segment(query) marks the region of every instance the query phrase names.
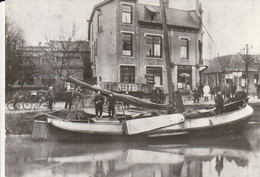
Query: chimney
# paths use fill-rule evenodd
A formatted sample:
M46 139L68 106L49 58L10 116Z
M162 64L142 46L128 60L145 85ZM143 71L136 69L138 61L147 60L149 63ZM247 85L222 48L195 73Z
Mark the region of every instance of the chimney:
M201 15L203 13L201 1L200 3L199 0L196 0L196 11L198 11Z
M164 2L165 8L169 8L169 0L164 0Z

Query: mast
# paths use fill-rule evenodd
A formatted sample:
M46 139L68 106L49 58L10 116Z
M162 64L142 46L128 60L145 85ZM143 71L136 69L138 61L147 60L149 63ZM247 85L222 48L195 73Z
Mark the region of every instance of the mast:
M161 12L162 23L164 39L165 58L166 63L167 77L168 89L169 95L170 113L173 113L174 111L173 92L172 75L172 67L173 63L171 63L170 58L169 44L168 35L167 19L166 17L165 6L164 1L166 0L160 0L160 4Z

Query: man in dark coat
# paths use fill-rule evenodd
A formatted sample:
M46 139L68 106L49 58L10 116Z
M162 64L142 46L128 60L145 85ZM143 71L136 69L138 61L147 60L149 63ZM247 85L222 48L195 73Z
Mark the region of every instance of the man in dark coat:
M97 119L98 118L102 118L102 114L103 110L104 99L99 90L98 92L94 99L95 109Z
M216 87L212 84L210 88L211 97L211 101L214 97L216 92Z
M257 98L260 99L260 84L259 82L256 86L257 94Z
M54 98L55 100L55 95L53 90L53 86L50 86L49 89L45 95L45 98L46 96L49 101L48 108L48 109L52 110L53 106Z
M215 98L216 110L216 114L222 114L224 111L224 101L223 97L221 93L221 91L219 91L216 96Z
M112 93L111 93L108 98L106 102L107 105L108 103L108 111L109 117L113 117L114 118L115 111L115 107L116 101L114 98Z
M227 84L226 87L225 91L226 93L226 98L230 99L230 96L232 92L231 88L229 84Z
M196 102L199 103L199 99L200 95L198 87L197 87L193 90L194 102L195 104Z
M237 89L237 86L233 83L231 86L231 91L232 99L234 97Z
M72 93L70 89L68 87L67 92L66 90L64 97L65 95L65 109L67 109L68 104L69 106L69 110L71 110L72 104Z

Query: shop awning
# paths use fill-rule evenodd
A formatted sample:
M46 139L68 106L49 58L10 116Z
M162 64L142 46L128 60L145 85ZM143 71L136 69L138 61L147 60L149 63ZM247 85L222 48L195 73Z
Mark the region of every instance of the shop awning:
M150 12L155 13L159 13L157 10L152 7L146 6L145 6Z
M190 77L190 74L186 73L182 73L178 75L181 77Z

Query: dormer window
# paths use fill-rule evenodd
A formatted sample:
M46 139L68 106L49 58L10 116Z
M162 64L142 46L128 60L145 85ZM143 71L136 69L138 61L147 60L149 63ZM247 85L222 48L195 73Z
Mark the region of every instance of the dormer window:
M157 17L159 13L154 7L146 6L145 5L146 11L146 17L148 21L157 21Z

